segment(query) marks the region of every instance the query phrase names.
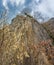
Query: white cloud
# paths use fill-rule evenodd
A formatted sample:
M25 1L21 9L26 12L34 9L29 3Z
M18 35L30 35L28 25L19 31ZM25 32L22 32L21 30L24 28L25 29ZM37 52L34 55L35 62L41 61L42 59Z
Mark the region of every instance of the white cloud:
M33 12L37 12L37 11L41 13L43 16L44 14L46 18L47 15L49 18L54 17L54 0L32 0L32 4L31 2L30 6ZM41 1L40 3L38 2ZM32 15L34 15L33 13ZM36 5L36 3L37 3L37 4Z
M14 5L14 3L17 7L19 4L22 5L25 3L25 0L10 0L11 4Z
M32 10L31 15L34 15L35 13L36 12L40 12L43 16L44 14L43 18L44 17L48 16L49 18L54 17L54 0L30 0L33 2L30 2L29 6L31 9ZM24 4L26 0L1 0L3 1L3 5L8 11L9 7L8 9L8 3L11 3L13 7L14 5L21 8L22 10L24 7L28 7L24 5ZM17 8L16 10L18 11ZM40 2L40 3L39 4L39 2Z
M7 2L9 1L6 0L2 0L3 4L4 7L8 10Z
M6 7L4 8L8 10L8 2L12 4L13 6L16 5L17 6L22 5L20 6L24 5L25 1L26 0L2 0L3 4L4 7Z
M43 0L39 6L38 7L39 11L44 14L46 14L51 17L52 16L54 15L54 0L46 0L48 1L44 0Z

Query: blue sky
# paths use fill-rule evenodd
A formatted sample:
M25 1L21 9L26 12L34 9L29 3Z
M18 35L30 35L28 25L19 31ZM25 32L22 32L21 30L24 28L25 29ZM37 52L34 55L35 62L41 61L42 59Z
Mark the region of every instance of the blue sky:
M36 12L41 13L41 16L46 19L49 18L50 18L54 17L54 0L0 0L0 15L2 11L5 10L6 10L9 17L9 21L10 20L18 14L25 8L29 8L31 10L30 14L33 16L37 14ZM41 18L40 19L41 21Z

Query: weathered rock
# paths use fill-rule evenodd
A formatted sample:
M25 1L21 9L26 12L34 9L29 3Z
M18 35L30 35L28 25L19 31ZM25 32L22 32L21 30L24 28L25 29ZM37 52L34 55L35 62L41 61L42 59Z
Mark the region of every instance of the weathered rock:
M42 24L48 33L51 38L51 40L52 38L54 42L54 18L51 18L49 21Z
M32 38L34 43L34 41L38 43L39 42L43 40L49 39L49 37L46 31L39 23L37 23L39 22L34 19L30 17L17 16L17 17L13 19L12 24L11 24L14 29L14 31L18 34L20 32L24 34L25 32L25 36L27 39L26 35L27 35L29 39L30 36L30 41Z
M0 49L0 65L26 65L27 64L26 61L28 62L28 65L38 65L36 64L41 65L38 63L41 61L38 61L38 62L37 64L36 59L33 58L35 57L34 56L30 58L30 54L32 56L29 52L31 50L27 50L30 49L29 45L36 44L40 43L42 40L46 40L50 38L49 37L46 31L36 20L31 17L17 16L17 17L13 19L11 24L9 26L5 26L4 29L4 31L2 32L4 36L2 40L3 42ZM38 57L38 60L41 55L43 57L42 59L45 63L47 61L43 59L45 59L45 58L43 54L41 52L39 57L38 55L37 59ZM46 64L40 64L43 65L49 65L48 61ZM0 33L1 35L1 31ZM36 54L36 51L35 52ZM34 61L35 60L35 61L34 63Z

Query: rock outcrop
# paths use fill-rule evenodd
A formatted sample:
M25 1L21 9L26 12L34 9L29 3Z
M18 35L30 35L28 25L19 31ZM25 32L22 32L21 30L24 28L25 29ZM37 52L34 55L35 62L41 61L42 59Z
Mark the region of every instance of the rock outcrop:
M51 38L51 40L52 38L54 42L54 18L52 18L47 22L43 23L43 25L46 30Z
M40 49L39 44L41 41L44 41L48 39L50 39L50 38L45 29L33 18L29 16L23 17L25 16L20 16L18 15L17 17L13 19L11 24L9 25L3 26L5 27L1 30L0 31L0 65L51 65L54 63L50 63L45 53L47 53L42 51L41 52L41 47Z

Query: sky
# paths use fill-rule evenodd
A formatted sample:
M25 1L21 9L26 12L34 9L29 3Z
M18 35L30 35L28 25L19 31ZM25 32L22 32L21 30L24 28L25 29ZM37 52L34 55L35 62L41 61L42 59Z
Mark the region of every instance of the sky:
M54 0L0 0L0 16L2 12L2 11L6 10L7 12L7 16L8 14L9 20L10 20L16 16L18 14L20 14L26 7L28 9L30 14L33 16L35 16L35 18L40 19L37 21L42 21L42 19L47 20L50 18L54 17Z

